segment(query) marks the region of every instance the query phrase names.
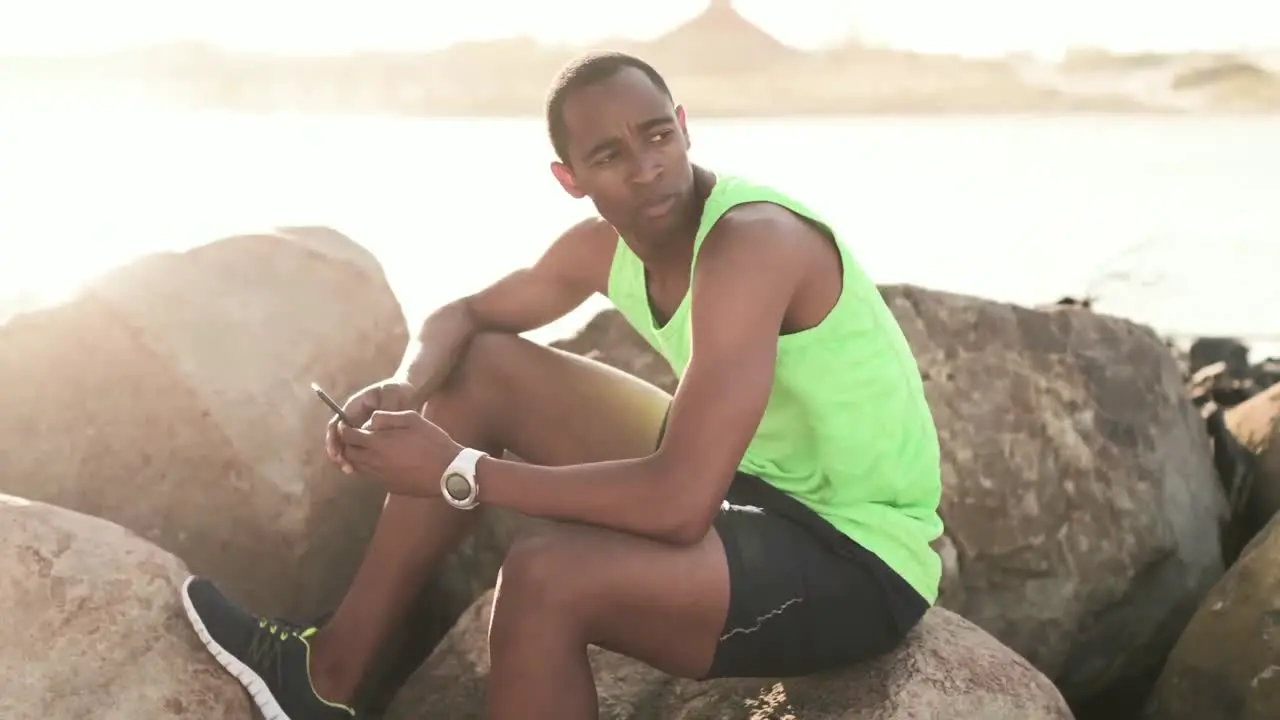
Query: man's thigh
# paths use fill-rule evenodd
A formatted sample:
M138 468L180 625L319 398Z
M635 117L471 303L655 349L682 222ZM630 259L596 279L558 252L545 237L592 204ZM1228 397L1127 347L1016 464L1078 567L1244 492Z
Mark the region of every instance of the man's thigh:
M551 348L506 333L484 333L474 338L452 381L465 383L472 389L457 396L464 402L483 401L489 424L506 450L528 462L544 465L567 465L639 457L652 453L671 398L666 392L638 378L594 360Z
M820 529L831 535L825 538L813 529L824 520L760 479L740 474L731 488L728 501L715 522L726 555L731 591L728 617L720 635L714 664L705 677L793 677L839 669L880 656L895 648L928 608L924 600L880 560L827 525Z

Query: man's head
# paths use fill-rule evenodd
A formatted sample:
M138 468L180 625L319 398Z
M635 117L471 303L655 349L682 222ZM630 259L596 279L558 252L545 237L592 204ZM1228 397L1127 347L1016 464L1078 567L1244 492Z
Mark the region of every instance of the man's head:
M585 55L566 66L556 78L546 105L548 130L559 160L552 164L553 173L566 191L575 198L589 197L603 217L631 241L661 241L673 229L681 226L694 200L693 169L687 153L690 146L683 109L675 104L666 82L651 66L634 56L610 52Z

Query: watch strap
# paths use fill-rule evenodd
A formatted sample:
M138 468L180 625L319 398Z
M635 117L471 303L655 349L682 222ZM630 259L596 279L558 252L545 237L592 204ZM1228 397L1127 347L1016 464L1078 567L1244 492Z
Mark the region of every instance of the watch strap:
M455 458L446 469L446 474L450 472L458 472L465 475L474 482L476 469L479 459L487 456L487 453L470 447L463 447Z

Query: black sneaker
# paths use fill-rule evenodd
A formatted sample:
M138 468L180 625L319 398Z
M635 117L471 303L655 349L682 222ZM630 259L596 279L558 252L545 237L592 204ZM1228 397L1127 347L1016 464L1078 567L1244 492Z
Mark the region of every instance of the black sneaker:
M309 667L310 646L307 639L316 632L315 628L305 628L275 619L251 616L238 608L208 578L190 577L183 583L182 600L187 615L199 638L220 664L242 683L267 720L349 720L356 715L352 708L325 701L317 695L311 681Z

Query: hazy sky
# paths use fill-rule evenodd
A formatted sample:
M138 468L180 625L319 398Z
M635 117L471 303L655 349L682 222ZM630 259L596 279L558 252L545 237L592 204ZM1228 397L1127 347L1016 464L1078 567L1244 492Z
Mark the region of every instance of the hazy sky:
M446 5L419 0L326 1L322 0L95 0L0 0L0 54L63 51L181 39L199 39L234 48L288 52L327 52L357 49L425 49L460 40L526 33L547 40L589 41L608 34L650 38L702 10L707 0L649 0L641 5L597 0L466 0ZM990 52L1025 50L1053 53L1065 46L1087 44L1122 49L1186 49L1246 46L1280 48L1280 8L1266 0L737 0L735 5L745 15L788 43L804 46L823 45L855 27L865 37L919 50Z

